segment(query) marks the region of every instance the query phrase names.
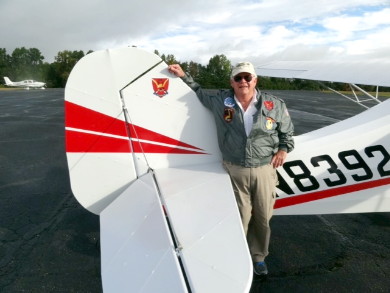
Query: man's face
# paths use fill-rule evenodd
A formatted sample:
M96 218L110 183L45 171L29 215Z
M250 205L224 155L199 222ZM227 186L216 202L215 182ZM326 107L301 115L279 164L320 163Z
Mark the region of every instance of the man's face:
M236 95L244 94L248 94L253 95L254 91L254 89L256 86L257 81L257 77L254 76L249 73L243 73L245 72L241 73L240 73L233 77L230 81L232 87Z

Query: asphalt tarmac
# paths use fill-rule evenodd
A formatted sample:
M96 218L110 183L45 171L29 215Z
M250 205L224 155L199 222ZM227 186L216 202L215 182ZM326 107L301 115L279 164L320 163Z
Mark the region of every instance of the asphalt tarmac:
M64 146L64 89L48 89L44 90L0 90L0 292L102 292L100 272L99 217L85 210L73 197L70 186ZM251 293L262 292L390 292L390 213L373 213L303 216L275 216L272 220L272 232L270 250L267 262L270 273L266 279L254 278ZM334 94L299 91L271 91L286 101L298 135L331 124L360 112L364 109Z

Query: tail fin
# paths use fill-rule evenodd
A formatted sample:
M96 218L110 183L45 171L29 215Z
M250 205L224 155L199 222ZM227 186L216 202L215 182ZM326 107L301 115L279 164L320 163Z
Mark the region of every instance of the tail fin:
M100 215L101 235L101 260L102 283L104 291L151 292L159 291L180 292L213 292L216 287L222 292L248 292L252 282L252 264L230 181L221 164L214 120L210 112L204 108L192 90L179 78L169 73L166 64L156 55L133 47L91 53L82 58L73 69L68 79L65 91L65 101L66 149L72 192L79 202L90 211ZM220 238L230 245L221 248Z
M13 83L8 77L4 77L4 80L7 86L12 86L13 84Z
M149 169L169 168L215 162L219 161L220 155L216 139L216 132L211 114L201 105L194 92L180 79L170 74L165 63L157 55L134 48L125 48L121 49L100 51L89 54L77 63L69 77L65 91L66 149L73 193L82 205L97 215L111 202L128 187L133 180L147 173Z

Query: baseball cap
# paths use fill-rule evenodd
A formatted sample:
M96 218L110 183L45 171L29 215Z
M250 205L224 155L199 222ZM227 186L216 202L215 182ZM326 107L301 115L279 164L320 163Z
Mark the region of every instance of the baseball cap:
M255 76L257 76L257 75L252 64L249 62L239 62L241 63L237 63L233 68L231 73L231 77L233 77L240 73L244 72L249 73Z

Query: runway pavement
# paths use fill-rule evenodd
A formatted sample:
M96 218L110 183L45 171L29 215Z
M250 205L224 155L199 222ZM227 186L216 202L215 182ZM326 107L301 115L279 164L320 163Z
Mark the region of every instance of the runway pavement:
M42 90L0 90L0 292L101 292L99 232L99 217L82 208L71 193L64 146L63 88ZM367 214L300 216L275 216L272 220L272 231L270 254L267 260L270 273L267 279L255 279L250 293L268 292L390 292L390 213ZM332 94L298 91L271 91L285 100L296 127L296 133L301 134L346 118L364 110L359 106Z

